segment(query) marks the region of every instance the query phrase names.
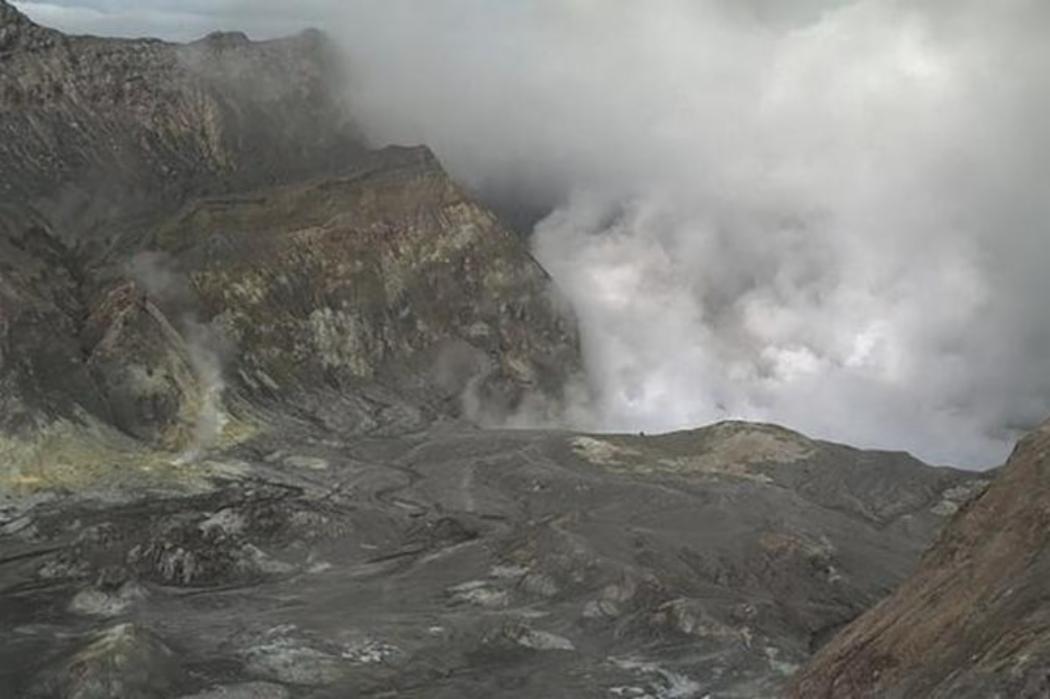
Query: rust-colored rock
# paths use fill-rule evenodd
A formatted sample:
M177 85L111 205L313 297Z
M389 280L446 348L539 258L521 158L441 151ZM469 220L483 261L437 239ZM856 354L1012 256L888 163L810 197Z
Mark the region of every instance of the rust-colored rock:
M1049 422L1020 441L1007 465L983 494L961 510L924 557L918 571L889 598L858 619L832 640L796 678L792 695L800 698L923 697L1044 697L1050 690L1050 606L1047 602L1047 583L1050 575L1050 429Z

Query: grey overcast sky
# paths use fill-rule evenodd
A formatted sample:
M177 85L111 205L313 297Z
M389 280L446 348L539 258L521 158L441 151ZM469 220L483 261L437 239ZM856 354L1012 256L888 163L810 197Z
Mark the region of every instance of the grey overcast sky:
M309 27L324 28L339 11L349 14L373 13L384 4L384 0L297 0L293 2L278 2L271 0L12 0L16 5L38 22L69 32L131 37L152 36L179 41L194 39L215 30L241 30L256 38L267 38ZM827 7L844 4L844 0L735 0L738 5L771 21L810 17ZM580 4L578 0L486 0L490 13L494 6ZM454 0L443 4L461 8L469 4ZM391 4L406 4L401 0L387 0ZM472 3L478 9L486 3ZM436 0L419 0L418 4Z
M191 40L215 30L242 30L257 38L267 38L313 26L322 26L332 3L306 0L285 3L255 2L243 0L57 0L47 2L24 0L14 3L35 21L67 32L129 37L152 36L178 41Z
M1045 125L1050 99L1050 2L1043 0L58 0L18 4L40 22L75 32L193 39L215 29L241 29L259 38L316 25L344 44L350 58L354 115L375 142L427 143L460 181L554 209L531 236L536 251L580 316L589 379L599 388L599 402L583 420L598 428L658 431L734 417L767 420L856 445L908 449L932 461L984 467L1003 459L1017 433L1050 415L1050 134Z

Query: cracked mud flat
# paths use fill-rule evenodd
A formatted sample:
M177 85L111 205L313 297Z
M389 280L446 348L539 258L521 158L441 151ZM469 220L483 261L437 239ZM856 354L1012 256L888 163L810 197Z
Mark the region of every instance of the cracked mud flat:
M826 637L882 597L907 573L943 519L946 498L961 497L974 482L968 474L927 467L901 454L863 452L809 440L775 427L727 424L666 437L586 436L552 432L487 432L461 428L438 429L409 436L341 440L323 432L261 437L197 464L213 473L210 491L132 498L113 492L108 503L69 495L9 508L0 543L0 686L3 696L132 697L697 697L772 696ZM744 440L781 445L762 460L738 461L732 447Z

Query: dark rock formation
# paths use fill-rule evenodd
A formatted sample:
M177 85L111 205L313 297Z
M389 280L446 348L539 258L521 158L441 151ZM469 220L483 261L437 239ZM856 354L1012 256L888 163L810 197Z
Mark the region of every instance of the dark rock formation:
M985 492L962 509L924 556L917 572L886 600L857 620L825 647L795 681L795 697L1044 697L1050 692L1050 632L1046 588L1050 567L1050 423L1021 440L1009 461Z
M8 388L0 426L47 429L60 421L98 420L142 441L172 449L188 447L204 411L221 411L213 392L268 405L287 401L344 429L417 428L438 417L461 415L464 398L494 421L532 394L554 399L579 362L573 320L557 307L546 275L521 242L453 183L426 148L367 151L359 145L339 95L339 73L333 49L317 31L257 45L236 34L213 35L189 45L66 36L34 25L5 4L2 18L8 49L0 57L0 246L10 248L0 286L0 380Z
M0 16L0 70L0 196L8 205L33 206L62 237L82 242L94 236L107 243L125 220L154 215L158 208L177 206L193 195L240 190L337 170L361 151L339 100L333 98L339 64L327 42L316 31L273 42L251 43L214 35L187 46L152 40L120 40L68 36L35 25L4 3Z
M173 449L193 438L185 432L192 430L204 401L206 388L199 381L190 350L175 329L142 289L132 282L114 288L94 307L84 326L81 341L87 357L88 368L98 387L115 426L129 435L148 443Z

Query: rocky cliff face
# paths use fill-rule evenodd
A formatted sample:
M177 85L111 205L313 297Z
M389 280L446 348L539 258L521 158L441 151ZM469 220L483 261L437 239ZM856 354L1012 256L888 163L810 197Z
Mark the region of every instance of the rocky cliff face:
M459 416L465 405L495 422L530 395L553 400L579 363L572 319L558 305L546 275L515 237L452 182L426 148L370 152L359 145L338 94L339 76L331 46L316 32L258 45L237 34L215 35L189 45L66 36L35 25L4 4L0 83L0 243L7 248L0 298L0 342L7 408L0 421L10 431L95 421L152 444L178 450L191 443L203 411L216 409L208 392L226 393L229 403L270 407L284 401L345 429L416 428L441 416Z
M158 208L177 206L194 195L239 190L341 169L361 151L333 89L338 80L338 64L328 43L316 31L273 42L253 43L238 34L213 35L190 45L175 45L153 40L118 40L68 36L35 25L5 3L0 17L0 157L6 166L0 174L0 192L7 207L34 207L61 237L81 243L93 236L108 242L125 219L155 216Z
M394 405L375 392L373 400L401 410L451 414L462 412L461 400L474 401L494 423L529 395L555 396L578 365L578 348L571 316L560 314L548 277L522 246L522 242L449 180L428 150L418 149L386 154L377 162L348 175L257 192L245 197L199 200L155 229L154 249L164 252L188 280L204 314L238 351L237 378L252 399L309 400L320 392L337 396L365 393L371 385L399 398ZM339 428L357 430L381 427L382 417L342 401ZM333 403L324 409L324 420L336 420Z
M986 491L961 511L924 556L917 572L886 600L852 624L823 649L795 682L794 697L1043 697L1050 691L1047 669L1050 658L1050 628L1047 624L1046 582L1050 573L1050 511L1050 427L1049 423L1021 440L1006 466Z

